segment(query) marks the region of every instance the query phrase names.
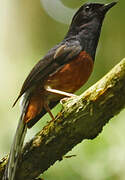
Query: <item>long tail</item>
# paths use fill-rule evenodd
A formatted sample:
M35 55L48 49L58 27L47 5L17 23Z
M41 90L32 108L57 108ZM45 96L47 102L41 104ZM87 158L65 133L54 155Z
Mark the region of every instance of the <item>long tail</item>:
M17 167L20 157L21 153L24 140L27 130L27 124L25 124L23 120L24 118L28 103L29 102L25 102L23 106L23 108L21 116L19 120L18 126L14 137L13 144L12 144L9 157L8 162L5 169L4 176L3 174L3 179L1 180L13 180L15 179L15 175Z

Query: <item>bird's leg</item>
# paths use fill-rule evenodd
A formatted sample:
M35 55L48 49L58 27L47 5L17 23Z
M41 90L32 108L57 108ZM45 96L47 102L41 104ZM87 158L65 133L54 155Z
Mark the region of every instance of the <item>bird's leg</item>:
M55 118L52 113L47 102L47 101L44 100L44 107L45 109L49 114L53 121L54 119L55 121Z
M68 98L67 97L71 98L69 97L76 97L78 96L71 93L69 93L62 91L54 89L53 90L50 86L46 86L44 87L46 91L56 95L60 95L60 96ZM53 121L54 119L55 121L55 119L49 107L47 102L46 101L45 99L44 102L44 107L51 117ZM64 98L60 100L60 103L63 104L62 101L66 99Z
M59 95L65 97L73 97L78 96L71 93L69 93L62 91L54 89L50 88L52 87L46 86L44 87L46 91L51 93L54 94Z

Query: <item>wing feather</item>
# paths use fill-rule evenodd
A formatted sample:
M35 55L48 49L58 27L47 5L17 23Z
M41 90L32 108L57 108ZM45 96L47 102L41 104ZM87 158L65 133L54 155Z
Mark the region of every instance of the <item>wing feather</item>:
M81 47L79 43L77 42L75 45L71 43L67 42L63 43L62 43L56 46L49 51L46 56L37 63L31 71L24 82L24 83L21 90L19 95L13 105L14 106L20 97L28 90L34 86L38 83L40 83L42 88L42 85L49 75L53 74L56 72L63 66L74 58L80 53L81 49Z

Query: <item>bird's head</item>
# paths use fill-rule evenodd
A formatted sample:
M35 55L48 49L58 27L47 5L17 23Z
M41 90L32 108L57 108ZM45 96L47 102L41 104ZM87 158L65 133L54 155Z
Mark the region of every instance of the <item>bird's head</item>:
M79 9L74 16L72 20L71 26L74 25L72 26L76 25L74 26L80 26L86 24L96 18L101 21L103 21L105 15L111 7L112 8L116 3L117 2L113 2L108 4L94 3L87 3L80 7Z

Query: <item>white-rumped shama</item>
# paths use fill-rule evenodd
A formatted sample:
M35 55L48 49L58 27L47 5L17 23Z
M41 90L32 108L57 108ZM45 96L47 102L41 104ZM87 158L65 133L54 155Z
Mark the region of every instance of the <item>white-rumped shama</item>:
M113 2L108 4L94 3L87 3L80 7L80 8L76 13L73 18L67 34L66 35L63 41L50 50L35 66L30 73L26 79L23 85L19 95L17 99L14 104L15 105L18 99L23 95L22 108L22 112L17 129L11 149L9 158L4 175L3 180L12 180L16 179L15 172L16 174L17 165L21 152L23 143L27 128L31 128L47 111L54 120L54 118L50 110L59 102L61 98L65 97L69 97L73 96L73 93L83 86L88 79L93 69L93 67L97 45L99 40L102 25L105 15L110 8L114 6L117 2Z

